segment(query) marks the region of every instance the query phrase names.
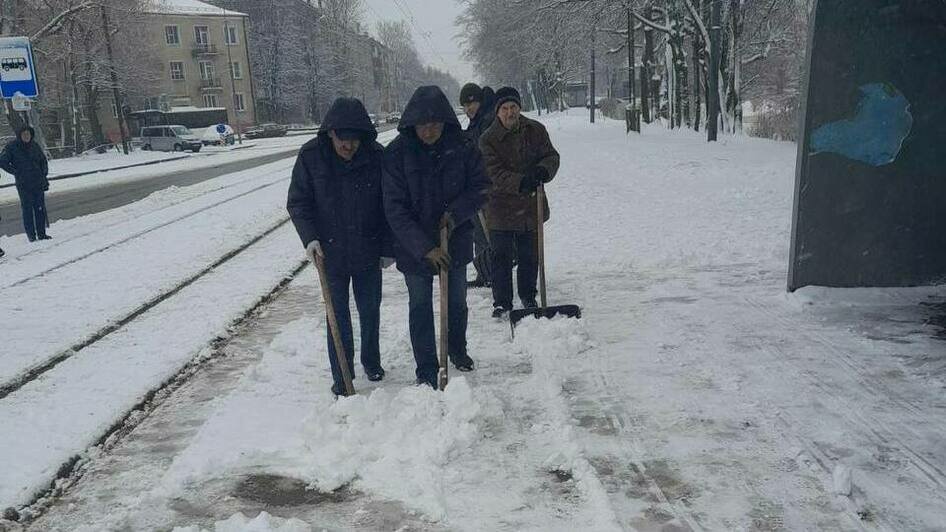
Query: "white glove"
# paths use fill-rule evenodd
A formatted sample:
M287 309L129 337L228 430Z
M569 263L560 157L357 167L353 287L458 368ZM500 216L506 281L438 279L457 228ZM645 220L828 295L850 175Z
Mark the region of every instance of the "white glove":
M315 262L316 256L324 259L324 253L321 246L320 242L317 240L313 240L307 245L306 250L306 254L310 261Z
M380 267L383 269L389 268L390 266L394 265L396 261L395 260L394 258L386 257L381 257L380 260Z

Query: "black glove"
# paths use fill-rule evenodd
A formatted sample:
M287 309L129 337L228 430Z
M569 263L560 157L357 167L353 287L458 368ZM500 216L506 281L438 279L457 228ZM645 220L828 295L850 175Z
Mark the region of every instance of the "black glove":
M524 174L520 181L519 192L522 194L533 194L541 182L539 178L534 171L529 171Z
M535 166L531 171L537 178L540 182L544 184L550 182L552 178L548 171L545 167L539 166Z

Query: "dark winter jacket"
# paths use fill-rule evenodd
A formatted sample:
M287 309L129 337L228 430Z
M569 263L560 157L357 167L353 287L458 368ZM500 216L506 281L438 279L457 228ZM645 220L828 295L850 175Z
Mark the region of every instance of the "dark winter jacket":
M543 167L551 179L555 176L559 167L559 154L552 145L548 134L543 124L521 115L518 128L513 131L507 130L497 118L480 139L480 147L488 175L492 183L485 212L488 225L491 230L510 231L535 231L537 227L537 202L533 194L520 192L520 186L523 176L535 166ZM548 221L549 211L547 201L544 207L544 219Z
M287 208L304 247L314 240L319 240L324 252L327 271L336 274L351 274L379 268L380 256L393 256L392 239L384 214L382 195L383 147L376 142L377 132L360 100L340 98L335 102L323 121L317 137L304 144L300 150L293 172L288 194ZM328 132L336 129L352 129L362 132L361 144L352 161L346 162L336 154Z
M462 130L448 99L438 87L426 86L417 89L404 111L398 127L400 135L385 148L384 202L386 215L397 240L397 265L402 272L419 275L431 275L436 271L423 257L438 245L440 221L446 211L450 213L457 226L450 238L449 247L453 267L465 266L473 259L473 217L484 201L489 182L485 175L482 159L475 145ZM427 146L415 136L414 125L442 121L445 125L443 135L435 145Z
M472 141L478 145L479 140L482 135L490 126L493 122L496 116L495 107L495 94L489 86L483 88L483 98L480 107L476 114L470 121L467 127L466 131Z
M35 140L35 131L31 126L20 127L16 132L16 138L7 144L0 155L0 168L14 175L17 188L28 191L36 192L48 190L49 184L48 179L48 163L41 147ZM32 140L25 144L20 137L21 133L26 130L30 131Z

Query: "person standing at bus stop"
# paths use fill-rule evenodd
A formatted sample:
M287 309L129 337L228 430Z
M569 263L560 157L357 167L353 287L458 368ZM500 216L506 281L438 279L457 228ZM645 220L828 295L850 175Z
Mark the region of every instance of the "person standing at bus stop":
M23 222L26 235L30 242L37 240L47 240L51 238L46 232L47 224L47 216L45 202L45 192L49 189L48 174L48 163L42 148L35 140L35 130L29 126L23 126L17 130L15 139L7 144L0 155L0 168L13 174L21 205Z

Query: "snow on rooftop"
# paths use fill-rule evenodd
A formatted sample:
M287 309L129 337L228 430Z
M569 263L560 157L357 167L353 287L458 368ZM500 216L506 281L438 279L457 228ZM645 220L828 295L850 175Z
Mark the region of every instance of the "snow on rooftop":
M228 10L196 0L152 0L151 5L147 10L148 12L162 14L187 15L220 16L233 16L246 17L246 14L240 12Z

